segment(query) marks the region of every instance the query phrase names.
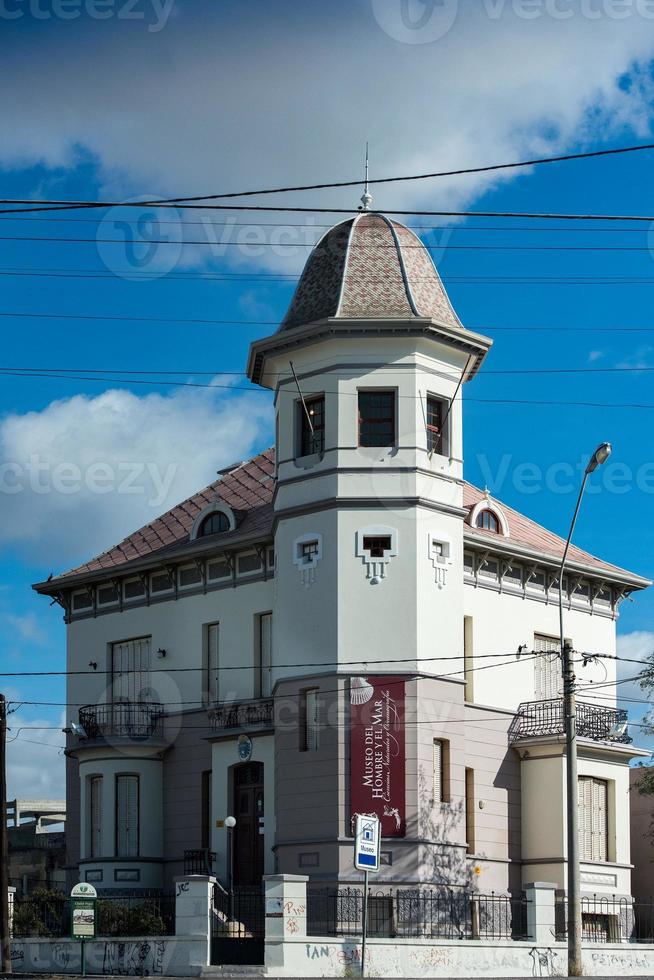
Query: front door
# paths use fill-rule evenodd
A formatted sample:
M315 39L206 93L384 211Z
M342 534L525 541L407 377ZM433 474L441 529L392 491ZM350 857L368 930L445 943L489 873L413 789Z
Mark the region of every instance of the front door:
M262 763L252 762L233 768L233 793L236 824L234 831L234 882L235 886L260 885L264 871L264 797L263 776L264 768Z

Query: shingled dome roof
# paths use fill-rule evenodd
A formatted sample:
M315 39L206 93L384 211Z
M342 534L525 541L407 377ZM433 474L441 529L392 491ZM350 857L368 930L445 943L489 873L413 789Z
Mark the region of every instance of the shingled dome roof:
M310 254L280 331L328 318L430 318L445 326L463 327L452 307L428 250L417 236L405 226L379 214L365 212L339 223L326 233Z

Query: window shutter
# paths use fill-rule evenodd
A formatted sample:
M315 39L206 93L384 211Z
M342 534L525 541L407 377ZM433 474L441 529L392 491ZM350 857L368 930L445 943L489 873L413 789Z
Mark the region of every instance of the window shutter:
M588 777L580 777L578 781L579 827L579 838L580 856L582 860L592 860L592 848L593 844L592 835L592 780Z
M139 777L135 775L116 776L116 825L117 857L133 857L138 856L139 848Z
M209 702L214 703L219 702L220 696L219 669L219 624L210 624L207 629L207 649L208 683L207 687Z
M443 746L442 741L437 739L433 743L433 797L435 802L443 802Z
M608 787L606 781L594 779L592 783L592 818L593 848L593 861L606 861L608 849L607 818L607 805Z
M102 777L98 776L90 778L90 840L89 857L96 857L100 856L102 852L101 825L101 817L102 809L101 805Z
M260 667L261 671L260 688L262 697L270 697L272 693L272 614L268 613L260 616Z

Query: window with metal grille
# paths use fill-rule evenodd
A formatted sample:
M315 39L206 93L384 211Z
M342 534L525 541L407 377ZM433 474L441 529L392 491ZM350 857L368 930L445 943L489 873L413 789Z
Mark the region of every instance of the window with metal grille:
M273 620L272 613L267 612L257 615L258 627L257 648L258 675L255 694L260 697L270 697L272 693L272 626Z
M586 861L608 861L608 781L587 776L581 776L578 780L579 828L580 859Z
M368 552L371 558L383 558L386 552L391 550L391 536L363 536L363 547L364 551Z
M444 400L428 394L426 404L427 452L447 455L449 448L447 444L447 435L444 426L444 421L447 415L447 404Z
M207 679L206 687L208 703L215 704L220 700L219 643L219 623L206 624L205 632Z
M314 541L304 542L300 545L300 555L304 563L309 564L315 559L319 552L319 542L315 539Z
M301 691L301 738L300 747L301 751L316 751L319 746L319 688L312 688Z
M536 700L545 700L559 697L562 693L562 678L559 639L544 635L534 634L534 652L537 656L534 661L534 692Z
M306 456L324 452L325 436L325 399L323 394L305 400L304 405L301 400L297 404L300 437L299 442L299 456Z
M137 857L139 853L139 821L140 795L139 776L134 774L122 774L116 776L116 857Z
M491 510L486 509L477 514L476 523L477 528L499 533L500 528L498 518Z
M102 790L103 780L102 776L97 775L89 778L89 837L88 856L94 858L99 857L102 853Z
M359 446L364 447L379 447L392 446L396 444L395 391L358 390L359 439Z

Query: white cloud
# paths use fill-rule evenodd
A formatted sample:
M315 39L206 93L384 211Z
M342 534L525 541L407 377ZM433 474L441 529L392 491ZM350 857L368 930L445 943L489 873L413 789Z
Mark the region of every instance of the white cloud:
M631 6L626 17L583 16L575 4L570 19L547 15L545 2L535 17L515 16L516 2L461 2L452 29L432 44L401 43L379 26L370 0L349 4L252 3L176 3L175 16L160 33L150 34L143 24L126 22L53 22L49 31L7 35L2 56L6 77L23 79L25 83L0 89L1 160L7 167L41 162L53 168L68 167L90 155L99 162L105 195L187 195L353 177L361 174L364 140L370 139L372 176L480 165L563 149L574 143L647 135L651 114L652 78L643 65L654 55L653 25ZM375 204L382 209L420 204L455 207L471 202L482 190L526 171L506 175L478 175L374 188ZM283 197L284 203L357 207L360 188ZM228 247L220 260L301 266L306 250L255 259ZM199 247L180 261L201 263L208 253ZM384 6L400 11L400 0L382 0ZM217 212L211 220L223 221L227 215ZM630 84L619 84L626 72Z
M0 422L0 543L14 543L25 554L60 569L67 563L92 556L215 479L216 470L258 449L269 430L271 415L269 400L264 394L182 389L168 395L153 393L141 397L124 390L110 390L93 397L80 395L53 402L41 411L9 416Z
M9 799L20 798L34 799L39 798L61 799L65 797L65 759L61 750L65 742L65 737L60 729L66 724L62 715L59 727L54 719L27 719L17 714L9 716L9 731L7 749L7 790Z
M18 615L11 613L0 613L0 620L7 626L9 633L13 636L17 635L20 640L41 644L46 640L44 631L39 621L35 615L31 613L23 615Z

